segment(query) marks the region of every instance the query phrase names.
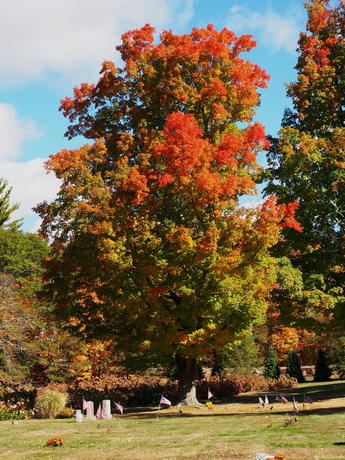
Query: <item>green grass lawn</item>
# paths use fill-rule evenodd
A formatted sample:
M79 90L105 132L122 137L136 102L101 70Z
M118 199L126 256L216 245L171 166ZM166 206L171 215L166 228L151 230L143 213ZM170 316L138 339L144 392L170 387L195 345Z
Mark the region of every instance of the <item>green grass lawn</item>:
M182 414L176 406L160 411L158 419L154 411L131 412L107 421L77 423L73 420L34 420L20 421L18 425L12 425L10 421L0 422L0 459L19 459L23 460L48 459L90 460L109 459L230 459L252 460L257 452L266 452L270 454L285 454L288 460L302 460L321 459L326 460L345 459L345 386L345 382L338 381L325 384L317 384L309 383L300 385L298 389L285 390L285 396L295 395L299 399L301 394L306 393L315 397L314 403L304 406L299 402L300 413L296 417L292 410L292 405L275 404L263 409L258 408L257 394L244 395L234 398L232 403L214 405L214 410L209 410L205 406L198 408L182 408ZM45 442L52 436L60 436L66 440L63 448L45 448ZM268 396L273 400L275 393Z

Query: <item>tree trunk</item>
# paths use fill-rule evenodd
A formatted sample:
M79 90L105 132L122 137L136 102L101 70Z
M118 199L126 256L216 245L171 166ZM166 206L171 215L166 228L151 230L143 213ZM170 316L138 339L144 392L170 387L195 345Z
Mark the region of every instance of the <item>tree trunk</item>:
M179 397L180 401L187 405L201 405L197 399L196 394L196 390L195 381L197 377L197 363L195 358L187 358L177 353L175 357L177 369L179 382Z

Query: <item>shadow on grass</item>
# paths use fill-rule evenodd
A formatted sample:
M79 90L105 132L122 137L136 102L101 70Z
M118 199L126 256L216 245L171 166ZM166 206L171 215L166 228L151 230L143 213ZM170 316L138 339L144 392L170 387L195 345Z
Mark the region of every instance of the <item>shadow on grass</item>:
M300 410L297 416L294 412L292 406L292 402L285 410L271 412L266 410L260 410L249 412L242 412L236 411L229 413L218 413L213 410L208 412L205 411L204 408L200 408L200 413L185 413L182 408L179 413L173 412L169 412L159 411L158 415L158 419L162 418L201 417L222 417L245 416L257 416L261 417L263 416L286 415L302 417L313 415L332 415L341 413L345 413L345 407L327 408L319 408L304 410ZM140 412L139 410L134 412L126 413L125 418L136 419L150 419L157 418L157 411L152 409L150 413L146 411Z
M338 383L334 382L330 382L327 384L321 384L317 382L306 385L304 384L302 387L277 390L272 391L251 393L252 394L235 396L228 402L235 402L245 404L252 404L258 402L258 397L267 394L269 399L270 395L273 400L280 394L290 398L295 397L297 402L302 402L304 394L314 400L322 400L345 397L345 382L343 381Z

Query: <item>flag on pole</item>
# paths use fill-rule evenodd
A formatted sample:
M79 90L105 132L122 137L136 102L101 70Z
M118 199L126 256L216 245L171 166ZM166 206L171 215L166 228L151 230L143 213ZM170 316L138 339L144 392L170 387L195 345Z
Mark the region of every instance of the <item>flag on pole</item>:
M84 399L84 396L83 398L82 407L83 411L87 410L88 406L88 402Z
M118 410L122 415L123 413L124 407L120 404L115 402L115 406L116 410Z
M293 406L294 412L298 413L298 410L296 402L294 396L293 399Z
M312 404L313 402L313 400L311 398L306 395L305 394L303 398L303 402L304 402Z
M213 395L208 387L208 395L207 399L211 399L213 396Z
M284 404L288 403L288 400L284 397L281 395L280 395L276 397L276 401Z
M264 401L266 407L269 403L269 401L267 395L265 395L265 400Z
M265 407L265 403L263 399L260 397L259 398L259 403L261 407Z
M159 405L166 405L171 406L171 402L166 398L162 395L161 398Z
M104 413L101 405L100 403L96 413L96 418L99 419L104 419Z

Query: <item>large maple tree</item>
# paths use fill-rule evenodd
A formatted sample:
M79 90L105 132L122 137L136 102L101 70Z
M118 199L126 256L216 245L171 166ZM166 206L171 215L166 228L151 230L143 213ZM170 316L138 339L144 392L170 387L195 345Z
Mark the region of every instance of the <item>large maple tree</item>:
M193 403L193 386L197 360L236 338L264 316L267 297L276 279L276 263L268 251L279 239L282 226L300 228L294 217L296 203L278 205L272 196L260 208L244 209L238 203L240 196L256 193L256 181L260 168L256 162L256 153L267 146L263 125L251 121L259 101L258 88L265 88L268 77L264 70L239 56L256 45L249 35L238 37L226 28L219 32L211 26L178 36L169 31L162 32L159 43L154 44L154 29L147 25L123 35L119 50L125 67L121 70L111 62L104 62L97 85L83 84L74 90L74 97L62 101L61 108L71 123L66 136L82 135L94 141L76 150L64 150L50 157L46 168L63 181L57 199L51 203L42 203L37 209L43 220L41 232L53 240L52 253L46 261L46 292L53 301L56 314L69 319L70 327L87 337L111 338L119 350L156 352L162 357L175 355L179 376L181 398Z
M287 310L296 319L304 319L307 326L312 325L325 333L325 324L332 327L341 325L340 317L344 318L344 303L345 205L345 18L345 2L341 0L332 7L328 0L311 0L305 4L308 15L306 30L300 34L299 45L299 56L297 64L297 80L288 85L288 95L292 98L293 109L286 111L278 138L272 141L268 160L271 178L266 190L268 194L275 193L282 204L297 200L300 204L296 216L305 231L297 236L295 232L285 231L285 242L278 248L290 256L294 266L303 271L304 291L300 298L291 302Z

